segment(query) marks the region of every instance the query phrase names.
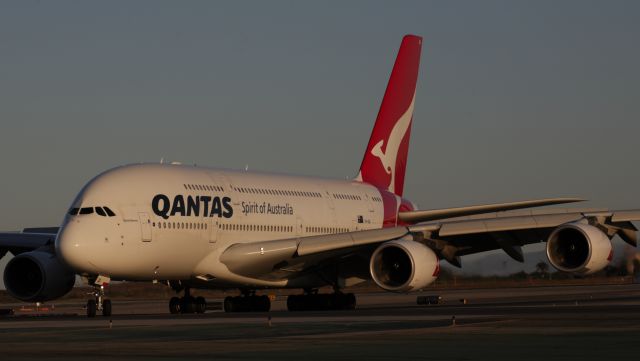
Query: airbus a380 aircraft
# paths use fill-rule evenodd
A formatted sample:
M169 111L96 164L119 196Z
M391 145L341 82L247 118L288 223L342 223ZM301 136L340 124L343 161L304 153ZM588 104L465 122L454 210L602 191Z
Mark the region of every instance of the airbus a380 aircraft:
M640 211L613 211L590 213L579 210L513 213L504 211L580 201L572 197L434 210L417 210L403 195L403 189L422 40L417 36L404 36L358 175L350 181L226 170L174 164L140 164L123 166L108 170L89 181L73 202L60 227L25 229L21 232L0 232L0 258L9 251L16 256L5 266L4 279L7 290L18 299L31 302L53 300L71 291L77 273L96 287L95 297L87 302L87 315L111 315L111 302L104 297L104 286L111 280L165 282L184 296L171 298L169 305L170 313L203 313L207 302L201 297L194 298L189 290L196 288L238 288L243 296L225 298L225 311L266 311L270 309L269 298L255 295L256 290L270 288L303 289L303 293L289 297L287 303L289 310L326 309L353 309L356 305L355 295L339 292L344 287L371 279L385 291L407 292L426 288L438 277L440 259L461 267L461 256L500 248L517 261L523 261L521 246L546 240L549 262L559 270L581 274L593 273L605 267L612 258L611 238L616 235L635 247L637 230L630 221L640 220ZM317 288L332 285L335 293L318 295Z

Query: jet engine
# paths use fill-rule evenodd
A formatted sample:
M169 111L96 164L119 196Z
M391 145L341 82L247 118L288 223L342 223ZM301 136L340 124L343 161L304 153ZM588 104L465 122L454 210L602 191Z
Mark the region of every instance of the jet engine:
M18 255L9 261L4 272L4 281L6 289L13 297L26 302L42 302L58 298L64 295L70 291L74 285L75 281L75 273L60 261L54 254L37 250Z
M559 227L552 232L547 241L547 255L550 262L555 268L561 271L569 272L584 275L592 274L601 270L611 261L612 255L612 245L610 240L607 235L597 228L586 224L576 223L571 223Z
M427 286L435 281L439 272L439 260L435 253L429 248L423 244L416 242L410 237L406 237L396 240L387 242L378 247L374 252L370 260L370 273L375 283L380 287L388 291L399 292L407 292L417 290Z

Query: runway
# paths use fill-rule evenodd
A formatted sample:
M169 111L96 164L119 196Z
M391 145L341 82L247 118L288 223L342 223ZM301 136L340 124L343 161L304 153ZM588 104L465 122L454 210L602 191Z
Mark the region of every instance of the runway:
M403 295L380 293L358 295L358 309L354 311L291 312L283 311L284 299L275 300L272 313L228 314L215 310L202 315L168 315L166 301L114 301L114 317L86 319L79 303L60 305L55 311L64 315L37 317L16 316L0 318L0 350L3 359L113 359L183 359L187 358L224 359L340 359L357 358L380 359L512 359L536 360L554 358L610 359L615 356L629 357L640 351L640 285L618 285L614 286L588 286L461 290L420 293L427 295L440 294L445 302L441 305L419 306L415 302L417 294Z

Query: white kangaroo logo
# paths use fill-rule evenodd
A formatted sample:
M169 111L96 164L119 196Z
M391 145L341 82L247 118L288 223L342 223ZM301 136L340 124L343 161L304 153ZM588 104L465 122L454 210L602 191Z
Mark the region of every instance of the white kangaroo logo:
M398 119L389 135L386 146L386 152L381 151L384 144L384 139L379 141L371 150L372 155L380 159L384 168L386 173L391 175L391 181L388 189L393 193L395 190L395 179L397 156L400 145L410 125L414 108L415 94L408 108L402 116Z

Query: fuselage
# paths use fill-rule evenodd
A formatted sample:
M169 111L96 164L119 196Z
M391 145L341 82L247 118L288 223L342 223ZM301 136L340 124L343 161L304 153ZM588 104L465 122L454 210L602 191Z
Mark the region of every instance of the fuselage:
M218 261L220 253L233 244L239 243L303 237L380 228L396 225L398 211L412 208L410 203L393 194L362 182L216 169L174 164L138 164L114 168L94 177L79 193L65 218L56 241L56 251L62 259L80 274L107 275L114 279L141 280L185 280L206 274L216 279L266 286L285 286L286 280L264 282L243 279L232 274Z

